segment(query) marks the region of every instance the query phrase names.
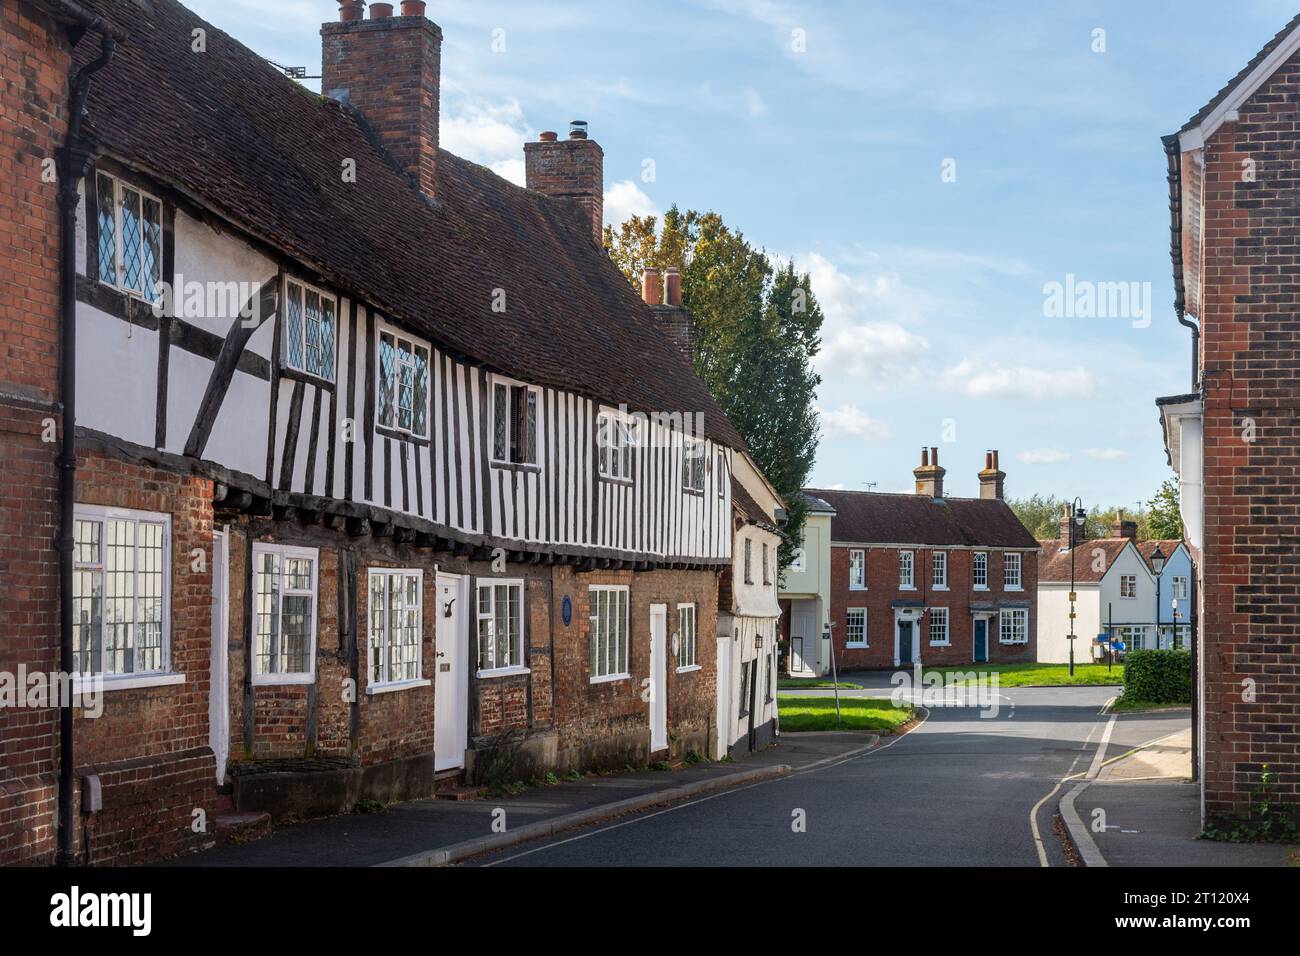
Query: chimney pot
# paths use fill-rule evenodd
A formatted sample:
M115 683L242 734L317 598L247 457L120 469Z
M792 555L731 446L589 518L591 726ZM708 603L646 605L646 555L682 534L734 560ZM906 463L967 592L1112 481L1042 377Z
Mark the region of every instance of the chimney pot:
M426 7L425 0L402 0L400 9L402 16L415 16L420 17L424 16Z
M656 269L648 267L643 269L642 288L643 301L648 305L658 305L662 302L660 272Z
M553 131L544 131L539 134L539 141L544 142L556 142L558 138L557 132Z
M597 142L588 138L585 121L575 119L571 124L570 137L561 143L551 130L541 134L538 141L524 143L526 185L529 189L547 196L574 204L590 224L593 240L599 245L603 245L603 151Z
M393 13L393 7L392 3L383 3L375 2L370 4L370 17L372 20L383 19L391 17Z
M927 447L923 446L921 449L921 466L929 466L929 452Z
M931 465L935 467L939 465L938 447L931 446Z
M586 121L582 120L573 120L570 124L569 138L574 139L588 139L588 125Z
M341 22L349 22L362 20L364 16L365 4L362 0L340 0L339 5L339 18Z
M667 267L664 272L665 284L666 304L675 307L682 307L682 295L680 270L676 267Z
M998 454L996 450L990 450L986 452L984 469L977 475L980 486L980 498L1002 500L1004 496L1004 481L1005 475L998 467Z

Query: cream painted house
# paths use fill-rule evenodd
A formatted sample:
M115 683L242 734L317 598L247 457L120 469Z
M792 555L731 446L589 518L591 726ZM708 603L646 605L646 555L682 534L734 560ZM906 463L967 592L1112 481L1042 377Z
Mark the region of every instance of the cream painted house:
M789 643L787 658L787 672L792 676L811 676L830 673L829 615L831 578L831 523L836 511L826 500L805 494L809 509L804 522L802 544L791 566L787 568L780 582L779 595L783 618L782 635Z

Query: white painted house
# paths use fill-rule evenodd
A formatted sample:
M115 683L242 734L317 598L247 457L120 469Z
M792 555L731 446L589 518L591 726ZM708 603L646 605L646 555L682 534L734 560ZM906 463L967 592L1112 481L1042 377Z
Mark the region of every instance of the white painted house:
M1078 541L1071 550L1065 538L1041 541L1038 599L1038 661L1048 663L1067 663L1070 657L1070 590L1076 594L1074 627L1076 663L1106 660L1105 646L1096 642L1100 634L1123 642L1126 650L1187 647L1190 625L1188 617L1191 562L1186 546L1175 540L1135 542L1135 523L1120 522L1109 538ZM1158 550L1163 559L1161 572L1157 575L1153 562Z
M831 577L831 522L836 512L830 504L819 498L805 494L808 506L802 533L802 545L782 577L779 596L785 619L783 631L789 642L787 669L790 676L812 676L830 673L829 617Z

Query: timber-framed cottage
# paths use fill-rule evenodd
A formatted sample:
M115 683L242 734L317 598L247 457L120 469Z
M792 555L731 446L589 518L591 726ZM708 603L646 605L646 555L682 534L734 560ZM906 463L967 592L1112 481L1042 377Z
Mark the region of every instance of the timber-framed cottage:
M208 844L222 806L295 818L431 794L441 779L472 782L508 763L514 778L710 753L717 743L716 663L708 642L673 640L684 606L698 634L716 633L718 573L732 564L732 461L745 447L660 323L602 249L602 151L581 124L526 145L527 190L438 148L441 29L424 16L424 4L340 3L340 20L323 25L323 96L315 95L174 0L0 0L0 25L18 39L4 70L25 132L2 140L20 175L1 193L21 228L4 234L5 331L22 333L0 378L0 463L15 477L2 508L4 565L20 584L0 596L4 669L72 670L81 694L70 725L57 708L0 710L0 862L48 862L57 850L86 862L134 862ZM59 516L57 449L44 433L47 420L76 445L70 528ZM57 227L59 185L41 177L41 157L58 155L76 221L71 232ZM71 313L61 317L57 293L60 250L75 267ZM68 124L67 83L89 78L83 125ZM66 588L51 541L66 530ZM58 379L72 345L76 380Z

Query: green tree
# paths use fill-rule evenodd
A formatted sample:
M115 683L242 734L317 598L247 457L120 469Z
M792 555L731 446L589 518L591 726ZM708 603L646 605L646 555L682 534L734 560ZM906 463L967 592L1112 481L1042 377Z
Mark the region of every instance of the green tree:
M753 459L785 500L788 514L786 530L794 543L800 539L805 509L799 492L811 472L819 437L813 402L820 380L811 363L819 348L823 314L812 291L808 275L798 271L793 263L775 264L714 212L682 211L674 205L664 216L661 229L657 216L633 217L616 228L605 227L605 241L613 260L637 288L644 268L681 268L683 303L693 313L694 369L747 444ZM780 549L781 568L786 568L793 553L793 543Z
M1179 506L1178 482L1173 478L1167 478L1147 504L1148 522L1151 537L1162 539L1182 539L1184 532Z

